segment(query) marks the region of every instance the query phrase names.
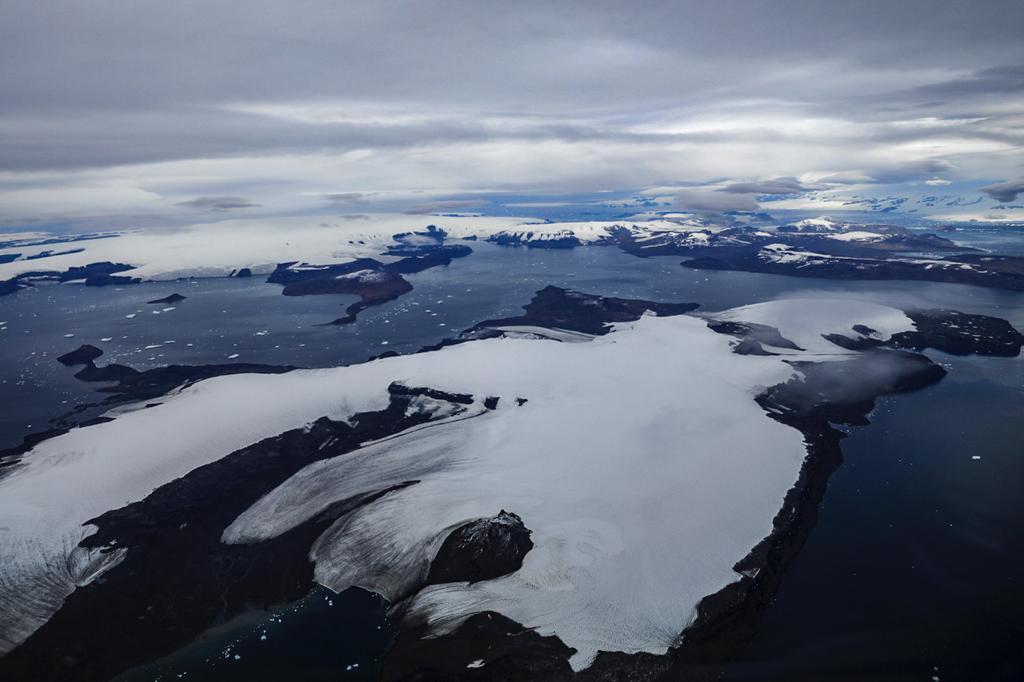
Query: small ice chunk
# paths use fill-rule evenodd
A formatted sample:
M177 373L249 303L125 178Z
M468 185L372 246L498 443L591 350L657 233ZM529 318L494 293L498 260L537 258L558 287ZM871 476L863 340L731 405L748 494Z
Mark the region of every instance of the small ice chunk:
M466 668L471 669L476 669L484 667L485 663L483 659L477 659L467 664Z
M239 357L239 354L237 353L229 355L228 354L228 359L234 359Z
M66 334L64 334L64 338L73 338L75 334L69 333Z
M103 337L102 339L101 337L101 342L109 342L113 340L113 337Z
M982 456L978 455L974 455L970 458L973 460L980 460Z
M136 315L136 313L131 313L124 316L128 319L131 319L135 317Z

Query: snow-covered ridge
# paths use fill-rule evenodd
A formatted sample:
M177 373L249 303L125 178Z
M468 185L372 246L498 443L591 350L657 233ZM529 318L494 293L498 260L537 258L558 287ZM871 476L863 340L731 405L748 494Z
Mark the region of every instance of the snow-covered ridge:
M270 273L278 263L290 261L323 264L344 262L363 257L377 257L395 242L393 236L421 230L431 223L454 239L496 239L502 236L514 237L524 242L548 240L571 236L583 243L597 242L608 238L615 228L625 227L639 234L660 231L686 231L705 228L680 221L544 223L525 218L440 216L416 217L399 214L374 214L320 223L311 218L288 218L260 221L238 219L190 226L174 230L150 229L125 232L114 238L75 241L72 245L80 251L30 259L46 251L60 251L53 243L0 248L0 255L21 254L18 260L0 264L0 281L29 272L47 270L63 271L69 268L104 261L129 264L136 267L118 274L150 280L172 279L184 276L226 276L244 267L256 274Z
M63 271L101 261L135 266L118 272L117 276L147 280L226 276L244 268L255 274L268 274L281 262L328 265L369 257L387 259L388 247L441 243L444 238L484 240L501 244L556 247L615 243L635 254L686 252L722 246L749 246L773 237L783 240L824 238L861 246L880 245L903 238L895 228L840 223L824 217L773 227L752 228L724 218L720 221L683 214L658 219L547 223L521 218L473 216L439 216L417 217L401 214L372 214L319 223L309 218L289 218L270 221L232 220L194 225L174 230L152 229L125 232L116 237L79 239L66 244L30 243L0 249L0 257L17 255L18 259L0 264L0 282L36 271ZM437 228L431 233L421 231L430 224Z

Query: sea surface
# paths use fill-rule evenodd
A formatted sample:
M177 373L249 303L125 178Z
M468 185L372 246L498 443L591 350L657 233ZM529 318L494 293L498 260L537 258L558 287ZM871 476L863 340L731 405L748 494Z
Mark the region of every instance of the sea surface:
M831 480L819 522L767 612L760 633L729 674L729 680L826 679L829 673L843 673L846 679L1018 679L1024 664L1020 656L1022 588L1015 576L1024 554L1024 500L1018 492L1024 471L1024 359L960 358L931 353L950 373L937 387L881 400L869 426L853 428L843 446L846 462ZM116 361L142 370L166 364L259 363L322 368L354 363L386 351L413 352L485 319L515 315L536 290L551 284L599 294L667 301L694 301L707 312L777 298L858 298L906 308L942 307L1003 317L1024 330L1024 294L926 282L832 282L752 273L692 271L674 257L639 259L612 247L542 250L473 243L474 253L447 266L408 276L416 289L395 301L362 311L353 326L329 326L354 296L286 297L264 278L187 280L95 289L73 284L42 286L0 299L0 448L11 446L77 405L105 398L55 358L87 342L106 351L99 364ZM234 664L239 679L282 679L268 661L289 654L298 670L308 660L330 680L341 670L350 679L372 679L393 632L375 597L352 591L329 600L319 592L274 614L249 614L210 632L182 652L125 679L173 679L181 672L225 680ZM176 292L188 298L172 306L146 303ZM338 642L336 647L307 645L326 631ZM977 234L974 241L1007 237Z

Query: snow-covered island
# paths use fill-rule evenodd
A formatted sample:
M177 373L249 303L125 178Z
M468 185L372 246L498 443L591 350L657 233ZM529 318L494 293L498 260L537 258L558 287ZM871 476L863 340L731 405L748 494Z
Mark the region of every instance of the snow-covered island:
M516 654L509 677L524 679L671 669L707 655L707 647L738 646L813 521L826 481L840 458L835 423L863 424L877 396L916 389L942 379L944 371L925 356L893 348L934 346L962 336L962 352L982 352L981 326L1020 349L1020 335L995 323L921 325L913 315L881 305L844 300L776 301L700 316L691 304L636 301L547 288L519 316L482 323L434 349L338 368L210 377L36 444L4 462L0 498L0 673L14 678L59 676L73 666L78 679L104 679L183 645L217 622L252 606L298 599L316 583L338 592L356 586L387 598L404 631L384 667L389 678L424 669L449 678L489 665L494 654L480 648L481 638ZM362 268L341 276L360 281L384 277ZM67 358L94 367L98 348ZM104 625L85 632L77 625L99 612ZM98 643L112 637L123 643L116 654Z

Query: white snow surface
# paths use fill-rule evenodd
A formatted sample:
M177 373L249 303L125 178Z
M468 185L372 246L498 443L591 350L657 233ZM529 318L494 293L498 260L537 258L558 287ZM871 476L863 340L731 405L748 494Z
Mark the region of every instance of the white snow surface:
M824 334L840 334L853 338L861 336L851 328L857 324L865 325L878 332L872 337L881 340L889 339L893 333L916 330L915 324L903 311L871 302L842 299L815 299L783 299L744 306L709 315L715 319L758 324L776 327L782 336L804 349L805 353L772 347L772 352L810 354L829 356L856 354L832 343L824 338Z
M838 223L830 218L821 215L820 217L803 219L791 224L796 227L802 232L832 232L841 229Z
M423 355L404 359L402 376L408 383L503 397L496 411L420 429L305 468L242 514L223 534L226 542L250 542L274 537L315 514L333 501L416 478L419 483L388 495L334 524L312 549L317 581L337 591L355 584L395 600L414 594L442 540L454 526L507 509L520 515L533 533L534 548L516 573L495 580L430 587L414 595L410 608L442 633L474 613L493 609L545 634L555 634L579 652L570 661L578 669L587 666L598 650L666 652L692 617L698 601L739 577L731 567L768 533L786 492L795 482L804 454L800 433L769 420L752 399L760 387L786 380L793 372L780 359L732 355L728 338L712 333L698 318L645 318L589 343L571 344L512 339L475 342L451 348L444 362ZM530 400L517 408L514 396Z
M317 580L334 589L357 585L402 598L451 526L506 509L522 515L536 545L519 572L497 580L430 588L414 598L413 607L440 631L479 610L494 609L579 649L572 665L583 668L599 649L664 652L688 623L699 600L740 577L730 568L769 532L785 493L794 483L804 455L801 434L768 418L751 398L760 388L786 380L793 371L778 358L734 355L727 337L711 332L698 317L648 317L584 344L512 338L469 342L430 353L389 358L355 366L271 375L236 375L203 381L166 397L157 408L122 411L113 421L75 430L39 444L0 481L0 651L8 650L45 622L72 590L121 558L116 552L103 558L76 547L94 529L81 524L104 512L143 498L158 486L247 445L326 416L337 419L386 406L392 380L475 395L477 417L444 421L305 468L250 508L224 532L225 541L252 541L282 533L337 499L416 478L422 482L390 494L337 523L322 536L313 549ZM497 411L484 411L478 404L488 395L502 396ZM517 408L516 396L530 401Z
M353 280L362 283L378 283L387 281L392 276L385 272L367 269L363 269L350 273L336 276L335 279L340 280Z
M844 232L827 234L827 237L835 240L844 241L879 241L884 240L888 237L883 234L860 230L853 230Z

